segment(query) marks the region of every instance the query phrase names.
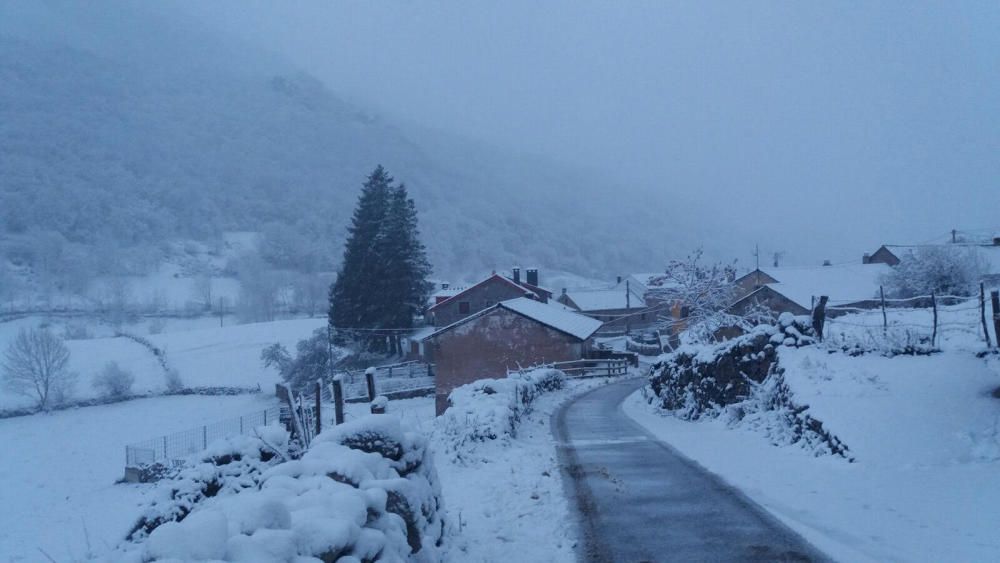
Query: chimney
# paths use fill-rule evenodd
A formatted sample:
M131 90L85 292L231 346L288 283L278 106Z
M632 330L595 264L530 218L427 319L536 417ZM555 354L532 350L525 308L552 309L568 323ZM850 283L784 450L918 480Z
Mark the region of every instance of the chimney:
M951 240L952 244L957 242L957 230L952 228L951 233Z
M824 260L823 262L823 266L831 266L832 264L830 260Z
M1000 236L994 236L992 240L994 246L1000 246Z
M617 277L617 284L620 284L622 281L622 277L623 276L619 275Z
M512 278L515 283L520 283L520 268L515 266L512 270Z
M539 281L538 276L538 270L534 268L526 269L526 283L530 285L537 286Z
M446 290L449 289L450 285L450 284L446 282L442 282L444 283L441 283L441 288L442 290Z
M563 287L562 290L562 295L566 295L567 293L567 288Z
M865 264L870 264L871 262L871 255L868 253L864 253L862 263Z

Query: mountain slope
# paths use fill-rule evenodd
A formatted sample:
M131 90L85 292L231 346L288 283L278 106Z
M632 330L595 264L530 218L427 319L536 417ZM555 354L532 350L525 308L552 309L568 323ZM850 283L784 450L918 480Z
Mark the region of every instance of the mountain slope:
M344 102L320 82L289 67L262 58L258 68L245 59L228 66L215 61L169 57L169 48L149 49L156 56L121 52L120 44L99 48L60 38L18 37L0 34L0 236L32 240L51 230L86 249L150 248L172 238L212 239L224 231L259 230L299 242L309 268L331 269L338 262L345 230L361 180L379 162L409 187L421 213L421 227L438 275L459 275L523 263L607 277L626 268L659 267L664 256L649 256L648 241L662 238L639 227L663 224L663 211L645 209L641 200L576 170L441 134L394 127Z

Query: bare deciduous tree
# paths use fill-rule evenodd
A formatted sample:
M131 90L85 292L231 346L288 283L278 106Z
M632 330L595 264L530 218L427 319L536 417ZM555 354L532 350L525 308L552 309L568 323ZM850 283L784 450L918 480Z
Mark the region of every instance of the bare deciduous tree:
M708 264L702 262L702 250L697 250L684 259L671 261L668 265L663 276L652 281L650 291L653 300L662 303L659 324L663 328L676 335L687 329L717 325L723 320L719 317L727 316L726 309L731 305L734 293L735 266L731 264L714 263ZM680 318L676 318L671 314L677 308L681 310Z
M68 368L70 352L61 339L44 329L22 329L7 349L2 364L3 378L7 388L16 393L36 399L40 409L45 409L54 402L64 399L76 377Z

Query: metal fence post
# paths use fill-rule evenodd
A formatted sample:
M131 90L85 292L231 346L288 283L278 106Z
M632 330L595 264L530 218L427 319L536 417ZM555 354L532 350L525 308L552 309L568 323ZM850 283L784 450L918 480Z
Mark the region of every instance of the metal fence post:
M162 439L163 443L163 456L165 460L167 457L167 437L165 434ZM154 453L154 462L155 460L155 451Z
M991 293L991 305L993 314L994 334L994 340L998 347L1000 347L1000 291L994 289Z
M266 427L267 423L267 409L264 409L263 414L263 418L264 424Z
M203 426L203 449L207 449L207 426Z
M991 342L989 336L986 319L985 310L985 293L984 284L980 282L980 307L981 319L982 327L984 332L984 336L987 348L991 347Z
M240 429L240 434L243 435L244 433L244 423L243 416L241 416L239 417Z

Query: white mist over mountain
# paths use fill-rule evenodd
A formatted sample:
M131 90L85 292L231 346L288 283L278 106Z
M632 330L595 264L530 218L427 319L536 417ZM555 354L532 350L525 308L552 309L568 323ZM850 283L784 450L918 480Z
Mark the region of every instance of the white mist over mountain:
M365 175L379 162L408 185L421 213L423 233L438 276L462 276L519 263L607 278L627 269L652 270L700 245L714 258L739 258L747 266L756 243L764 257L781 250L789 264L855 260L880 242L920 241L950 229L994 226L995 181L1000 175L1000 117L992 100L1000 98L995 62L997 8L970 4L944 14L932 6L916 9L753 6L550 4L469 5L447 2L414 4L225 2L105 3L5 2L0 20L3 227L14 238L54 231L75 244L119 248L177 238L211 238L226 230L260 230L295 244L309 268L335 268L356 192Z
M3 225L9 240L20 241L55 232L71 244L116 250L135 245L151 247L171 238L211 239L224 231L254 230L295 243L286 266L331 269L337 264L354 202L364 176L380 163L408 186L419 207L423 234L437 275L462 277L522 263L607 278L626 269L663 265L668 257L694 244L692 237L672 232L670 210L659 208L609 178L541 158L411 124L398 126L340 98L323 83L278 57L218 34L163 8L126 3L92 6L47 2L7 6L0 33L0 118L6 130L0 142L3 159Z

